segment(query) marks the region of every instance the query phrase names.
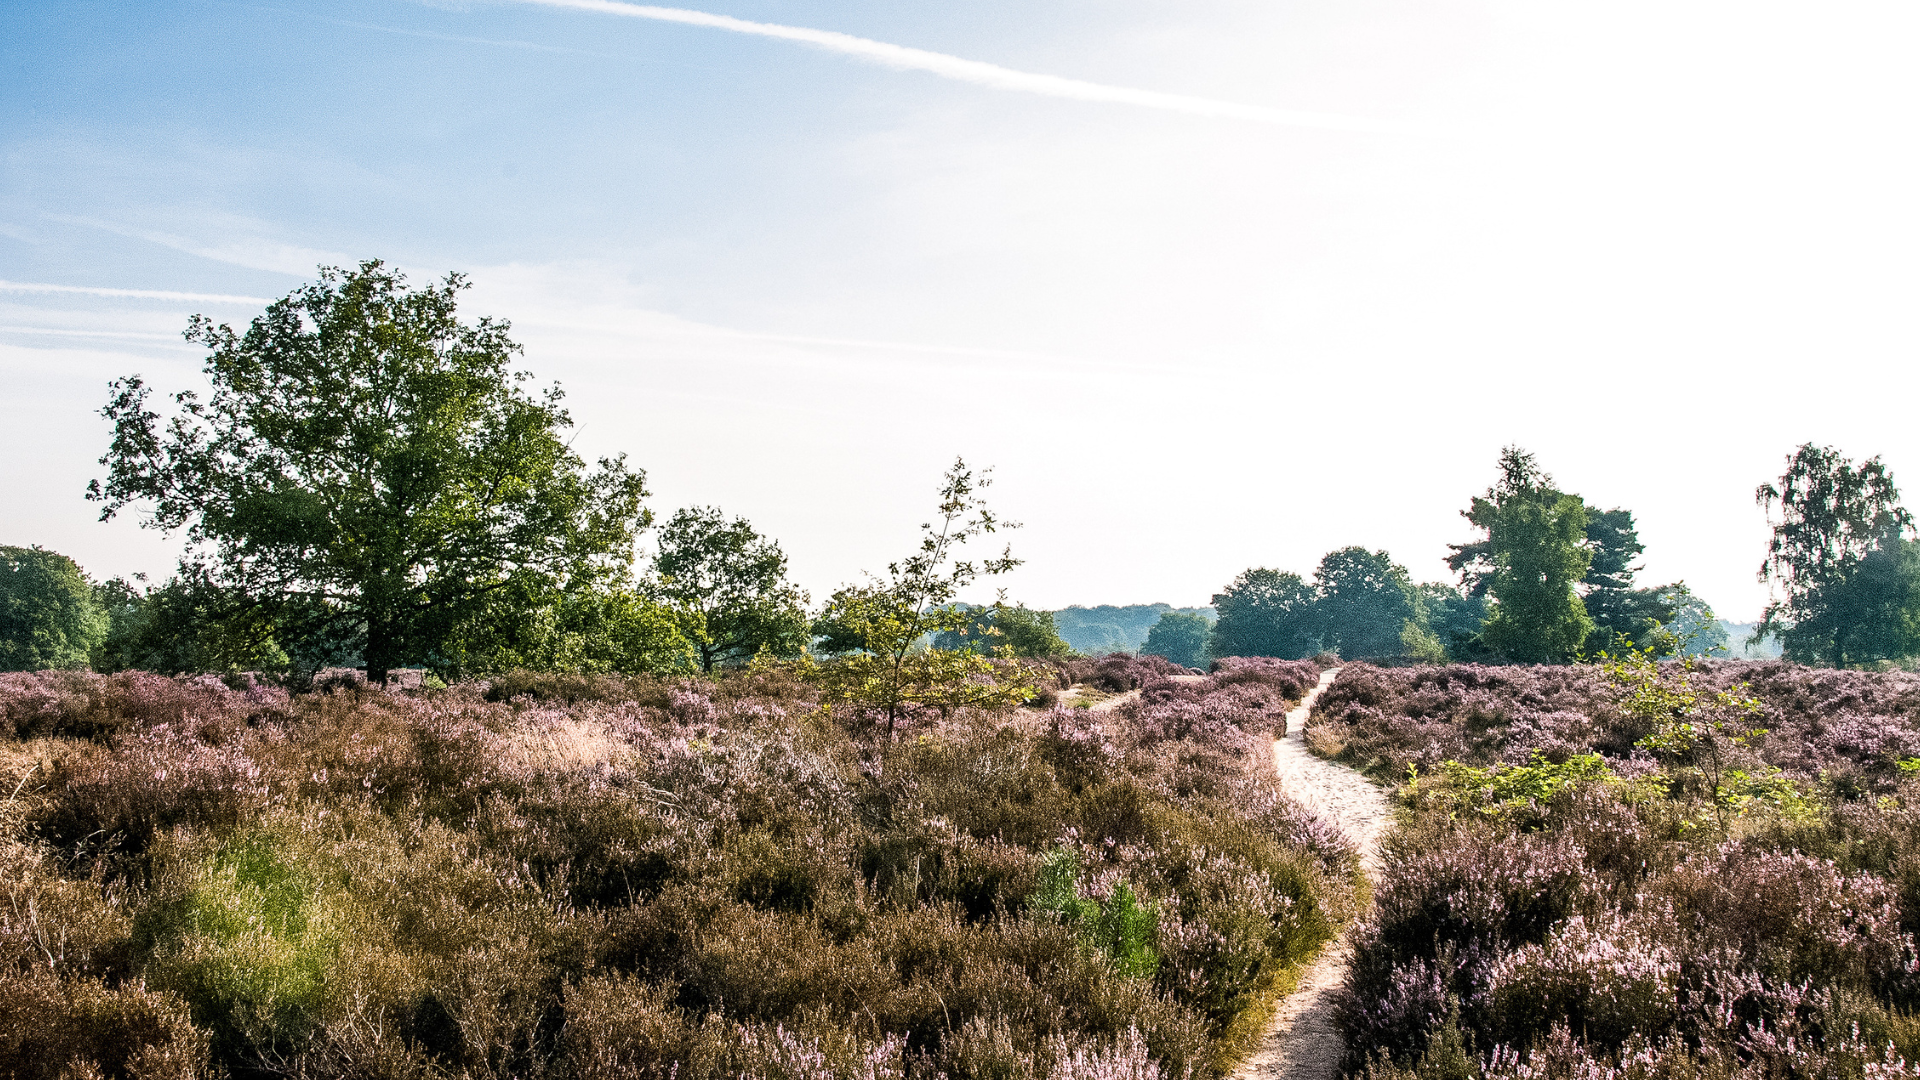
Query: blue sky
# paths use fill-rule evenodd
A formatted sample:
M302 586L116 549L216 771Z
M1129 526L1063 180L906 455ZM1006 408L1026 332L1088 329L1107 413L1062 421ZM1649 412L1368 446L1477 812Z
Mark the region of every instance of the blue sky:
M1801 440L1885 457L1898 478L1920 483L1920 437L1912 423L1920 174L1916 16L1910 5L1315 2L978 2L944 5L737 0L700 11L817 30L1106 86L1354 118L1364 130L1336 131L1061 97L891 67L802 43L552 6L374 0L341 3L11 4L0 9L0 281L0 490L0 543L43 543L102 574L167 571L174 548L127 520L101 526L79 493L98 469L106 379L137 370L167 389L197 385L197 358L176 336L191 311L241 321L327 263L381 256L419 277L470 273L470 310L513 320L531 371L568 387L583 451L626 452L650 473L658 511L700 502L746 515L784 543L816 596L905 550L952 455L998 467L997 503L1022 522L1010 597L1037 604L1201 601L1250 564L1307 570L1332 546L1382 547L1430 580L1503 442L1531 447L1568 488L1640 515L1650 580L1686 579L1729 616L1756 613L1765 528L1751 493ZM24 288L20 285L224 296L222 301Z

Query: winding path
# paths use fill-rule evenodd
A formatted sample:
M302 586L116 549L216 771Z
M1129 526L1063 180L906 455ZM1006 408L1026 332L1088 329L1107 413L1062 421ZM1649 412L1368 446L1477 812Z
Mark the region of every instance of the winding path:
M1287 716L1285 735L1273 743L1275 770L1283 791L1323 819L1342 828L1358 844L1362 869L1372 879L1379 871L1379 841L1390 820L1391 810L1386 793L1355 771L1311 755L1303 743L1306 719L1319 694L1337 677L1337 668L1323 672L1319 682ZM1333 1080L1345 1047L1332 1022L1334 993L1344 980L1349 956L1344 941L1329 943L1302 976L1298 989L1280 1003L1273 1021L1255 1053L1234 1073L1235 1080Z

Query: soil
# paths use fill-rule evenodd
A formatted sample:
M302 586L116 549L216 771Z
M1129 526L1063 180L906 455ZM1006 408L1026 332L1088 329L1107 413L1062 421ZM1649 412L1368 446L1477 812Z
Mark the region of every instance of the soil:
M1334 995L1345 979L1348 957L1344 940L1329 943L1302 975L1297 989L1280 1002L1273 1021L1255 1053L1233 1074L1236 1080L1331 1080L1336 1077L1345 1046L1332 1022ZM1391 818L1391 807L1385 792L1355 771L1311 755L1302 740L1306 719L1320 692L1333 681L1339 669L1324 671L1318 684L1287 717L1286 734L1273 742L1275 770L1284 792L1348 834L1359 848L1361 867L1371 880L1379 871L1379 841Z

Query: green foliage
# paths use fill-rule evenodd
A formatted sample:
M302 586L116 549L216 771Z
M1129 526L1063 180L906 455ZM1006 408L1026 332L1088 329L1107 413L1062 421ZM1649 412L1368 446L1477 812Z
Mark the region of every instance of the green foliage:
M1642 650L1600 656L1601 667L1615 689L1621 711L1652 729L1635 744L1658 755L1670 770L1697 775L1704 784L1713 821L1722 836L1729 834L1731 818L1739 814L1756 794L1766 794L1777 804L1787 795L1769 777L1758 780L1736 766L1732 752L1767 733L1748 724L1762 709L1743 683L1712 693L1693 686L1695 670L1692 658L1662 667L1650 652Z
M109 618L83 571L73 560L44 548L0 546L0 671L29 671L86 667L90 653L107 635Z
M1161 656L1175 663L1190 668L1205 668L1209 657L1207 647L1213 623L1202 615L1176 611L1167 611L1155 623L1149 632L1142 653Z
M1213 657L1244 656L1268 656L1296 659L1312 656L1321 649L1314 589L1297 574L1264 568L1252 568L1238 575L1225 591L1211 597L1218 616L1209 637L1208 652Z
M703 670L710 672L718 665L740 665L762 653L777 657L796 657L805 651L810 639L806 593L786 581L787 559L777 543L758 534L744 517L728 522L716 507L681 509L661 528L654 568L658 580L653 588L662 600L692 615L690 635Z
M1489 606L1485 594L1474 595L1458 587L1437 583L1425 583L1415 587L1415 597L1420 609L1420 629L1444 650L1446 658L1457 660L1473 659L1476 655L1476 642L1487 618ZM1420 655L1416 649L1408 655Z
M1012 607L998 603L985 607L956 605L966 616L966 623L957 629L943 630L934 636L932 644L935 649L964 650L1031 659L1070 656L1074 652L1059 635L1051 612L1033 610L1020 605Z
M319 909L317 884L290 864L271 835L255 833L233 837L211 857L187 866L184 896L148 909L134 927L135 939L149 955L148 976L156 986L176 991L194 1005L194 1022L212 1031L214 1054L236 1064L248 1048L269 1048L281 1053L297 1051L320 1019L328 966L340 948L340 938Z
M1153 945L1158 916L1151 904L1141 904L1128 882L1120 881L1105 901L1082 896L1079 885L1082 869L1078 856L1071 849L1057 848L1043 859L1037 888L1029 899L1030 908L1074 926L1084 945L1103 954L1119 974L1132 978L1152 979L1158 971L1160 958Z
M1480 642L1497 654L1518 662L1563 663L1580 652L1594 625L1574 587L1589 570L1591 554L1587 546L1588 511L1580 499L1555 489L1551 478L1538 468L1533 456L1515 447L1507 447L1500 458L1501 480L1483 496L1475 497L1463 516L1486 533L1484 540L1455 547L1449 562L1477 590L1492 594L1492 613L1480 634Z
M563 590L539 587L539 581L528 579L498 593L450 634L434 659L436 668L458 675L494 674L515 670L593 674L660 675L690 672L700 664L695 644L686 633L687 625L699 626L698 617L663 604L633 588L617 584L591 582Z
M1806 443L1796 449L1778 482L1762 484L1755 498L1767 511L1774 532L1759 576L1779 590L1765 610L1755 636L1775 635L1789 659L1841 668L1920 654L1920 549L1908 536L1914 518L1902 506L1891 474L1877 456L1856 467L1836 449Z
M1415 593L1406 569L1395 563L1385 551L1370 551L1352 545L1326 554L1315 573L1317 619L1322 647L1332 649L1346 659L1393 657L1401 655L1405 648L1403 636L1419 615Z
M1677 640L1679 653L1686 656L1726 656L1729 639L1727 624L1718 618L1704 599L1692 593L1683 581L1663 588L1665 602L1671 606L1672 614L1663 629Z
M1211 622L1215 615L1211 608L1174 608L1164 603L1128 605L1070 606L1054 613L1056 628L1072 649L1085 655L1093 656L1119 652L1137 652L1143 647L1152 627L1160 617L1170 611L1202 616Z
M190 572L145 589L119 578L101 585L96 590L110 616L110 630L93 652L92 665L96 671L144 670L165 674L244 671L283 672L293 666L310 672L324 666L358 665L358 655L344 635L333 641L315 633L298 641L303 653L297 663L282 645L278 625L266 609L198 574Z
M1417 773L1410 773L1407 791L1409 798L1447 807L1450 812L1469 811L1489 816L1537 816L1544 805L1562 794L1587 785L1619 786L1623 783L1600 753L1571 754L1564 762L1553 762L1536 749L1527 765L1496 764L1482 768L1450 759L1442 763L1443 786L1423 791Z
M1585 532L1592 560L1583 580L1585 609L1594 622L1583 650L1594 654L1614 647L1622 637L1635 649L1650 649L1658 656L1670 655L1682 647L1681 639L1667 627L1678 617L1681 596L1691 597L1682 584L1649 589L1635 589L1634 580L1639 568L1633 561L1644 551L1631 511L1618 508L1606 511L1590 510Z
M955 601L957 594L980 577L1005 573L1020 563L1009 552L977 562L956 558L954 552L970 540L1015 526L999 521L977 493L992 483L988 475L977 476L958 458L946 474L940 492L939 525L923 524L920 550L888 567L887 577L836 591L815 627L825 650L844 654L803 669L821 690L823 706L865 708L885 713L889 736L902 715L921 708L995 707L1026 701L1038 690L1032 671L995 664L989 656L974 650L926 649L921 640L941 633L964 631L971 618Z
M103 520L135 501L152 505L148 527L185 531L194 554L182 576L201 578L271 620L290 655L296 638L350 636L376 681L393 668L432 661L451 631L510 587L532 592L620 576L630 564L636 530L646 525L644 476L611 459L590 473L563 435L571 423L556 387L536 398L520 389L527 376L508 367L518 350L502 321L460 322L455 301L466 282L456 273L437 286L411 290L400 275L372 260L351 271L323 269L319 280L272 304L243 334L196 315L186 335L210 350L203 370L214 391L205 402L190 390L173 395L174 416L163 426L138 375L118 380L103 414L114 426L105 482L94 481L88 496L104 503Z

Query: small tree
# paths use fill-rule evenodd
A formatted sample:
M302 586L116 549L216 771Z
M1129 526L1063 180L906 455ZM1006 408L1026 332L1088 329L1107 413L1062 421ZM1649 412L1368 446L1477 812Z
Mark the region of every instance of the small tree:
M398 274L371 260L353 271L322 269L319 280L272 304L243 334L196 315L186 336L210 349L204 370L214 392L206 402L189 390L173 395L177 415L166 424L147 405L149 391L138 375L116 381L104 414L114 425L105 481L93 483L88 497L104 502L102 521L135 501L153 507L145 525L167 531L184 528L194 553L182 573L216 587L225 599L219 618L269 620L291 653L296 639L350 636L374 681L401 665L438 662L449 635L516 587L527 593L622 578L631 565L635 535L646 523L644 475L611 458L590 473L563 435L571 423L557 387L536 398L519 388L528 377L509 368L518 351L502 321L460 322L455 301L467 283L456 273L437 286L412 290Z
M1208 653L1215 658L1235 656L1269 656L1296 659L1314 655L1320 648L1314 590L1297 574L1264 568L1253 568L1242 573L1221 593L1211 597L1218 616L1209 636Z
M1037 689L1026 669L995 664L991 657L978 651L929 649L925 642L935 634L965 629L970 614L954 603L959 592L981 577L1003 574L1020 564L1009 552L977 562L955 558L955 552L969 541L1016 525L998 520L978 493L992 482L989 474L976 475L958 458L941 484L938 524L923 524L919 551L887 567L887 576L836 591L814 629L823 637L823 649L844 654L810 669L827 708L850 705L884 712L890 738L900 717L920 708L997 707L1028 700Z
M82 569L70 558L39 547L0 546L0 671L86 668L91 650L106 636L109 618Z
M1588 513L1580 498L1555 489L1552 478L1539 469L1533 456L1516 447L1507 447L1500 458L1501 480L1483 496L1474 498L1464 517L1487 533L1482 540L1454 547L1448 564L1461 573L1470 591L1491 593L1492 612L1481 632L1480 641L1497 654L1519 662L1564 662L1580 652L1594 624L1575 588L1589 570L1591 554L1587 544Z
M1734 750L1767 733L1750 725L1763 706L1742 683L1727 690L1709 693L1693 686L1694 662L1691 658L1662 666L1649 650L1627 651L1618 656L1600 655L1602 667L1615 689L1621 710L1652 730L1635 744L1656 754L1676 772L1697 776L1705 789L1714 820L1722 837L1730 832L1730 819L1757 793L1793 795L1775 783L1755 782L1733 759Z
M1169 611L1162 614L1150 630L1143 650L1144 654L1161 656L1176 664L1192 668L1204 667L1208 661L1207 646L1213 624L1204 616L1196 613Z
M1660 630L1671 637L1679 653L1686 656L1725 655L1729 636L1726 628L1704 599L1694 594L1683 581L1661 588L1662 600L1671 606L1672 616Z
M1773 533L1759 577L1775 589L1755 636L1775 635L1788 659L1842 668L1870 661L1902 658L1920 652L1920 553L1907 536L1914 519L1901 505L1891 474L1876 456L1856 467L1834 448L1804 444L1791 455L1779 482L1760 485L1755 497L1767 512Z
M803 654L810 639L806 593L786 581L787 559L777 543L759 535L744 517L728 522L716 507L680 509L660 531L654 568L658 579L653 589L662 599L694 616L689 622L690 637L704 671L711 672L716 665L744 663L763 651L779 658Z

